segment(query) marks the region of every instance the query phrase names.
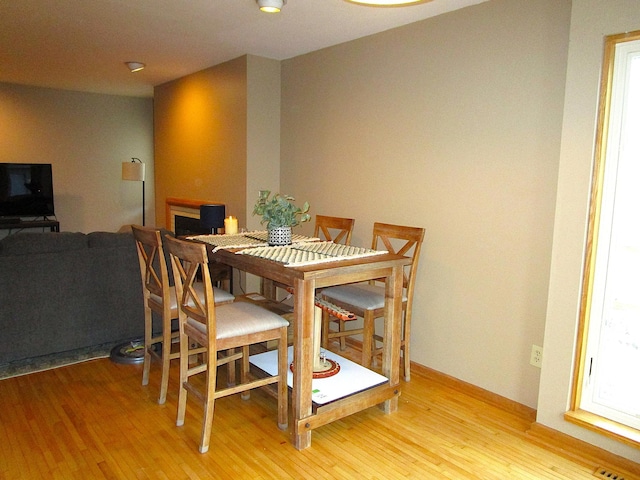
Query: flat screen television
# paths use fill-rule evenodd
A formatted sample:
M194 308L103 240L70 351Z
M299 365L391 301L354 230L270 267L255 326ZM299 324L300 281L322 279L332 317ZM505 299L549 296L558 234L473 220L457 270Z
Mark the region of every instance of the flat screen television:
M51 216L55 215L52 174L52 164L0 163L0 217L26 217Z

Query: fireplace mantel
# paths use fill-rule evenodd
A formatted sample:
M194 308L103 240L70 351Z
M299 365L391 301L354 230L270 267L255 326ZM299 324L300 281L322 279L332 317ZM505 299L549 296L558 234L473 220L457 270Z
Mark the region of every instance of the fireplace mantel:
M185 199L170 197L168 197L165 202L166 222L166 228L172 231L175 231L175 218L176 214L193 218L200 218L200 206L204 204L220 203L206 200Z

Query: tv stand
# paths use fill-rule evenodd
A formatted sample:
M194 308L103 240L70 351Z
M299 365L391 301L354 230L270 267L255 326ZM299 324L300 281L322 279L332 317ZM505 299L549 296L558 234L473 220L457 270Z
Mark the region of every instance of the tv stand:
M45 216L43 220L23 220L19 218L0 218L0 230L12 230L14 229L19 230L31 228L49 228L51 232L59 232L59 221L55 220L49 220Z

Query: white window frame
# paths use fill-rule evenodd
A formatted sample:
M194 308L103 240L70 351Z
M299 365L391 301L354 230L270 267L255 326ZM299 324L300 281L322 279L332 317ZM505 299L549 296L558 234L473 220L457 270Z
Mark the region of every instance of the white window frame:
M640 62L640 31L629 34L611 36L606 39L600 102L588 237L583 283L583 289L573 394L570 410L565 417L571 421L634 445L640 444L640 404L637 408L598 395L605 377L602 373L604 354L600 351L602 326L610 304L607 280L610 262L611 236L618 180L619 147L626 138L622 135L623 119L626 111L631 59ZM640 368L636 373L640 376Z

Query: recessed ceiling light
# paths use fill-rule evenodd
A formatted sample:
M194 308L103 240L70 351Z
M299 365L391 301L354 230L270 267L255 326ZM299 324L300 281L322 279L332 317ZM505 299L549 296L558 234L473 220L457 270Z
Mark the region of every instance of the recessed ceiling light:
M145 64L140 62L135 62L131 61L129 62L125 62L125 63L132 73L135 72L142 70L145 68Z

